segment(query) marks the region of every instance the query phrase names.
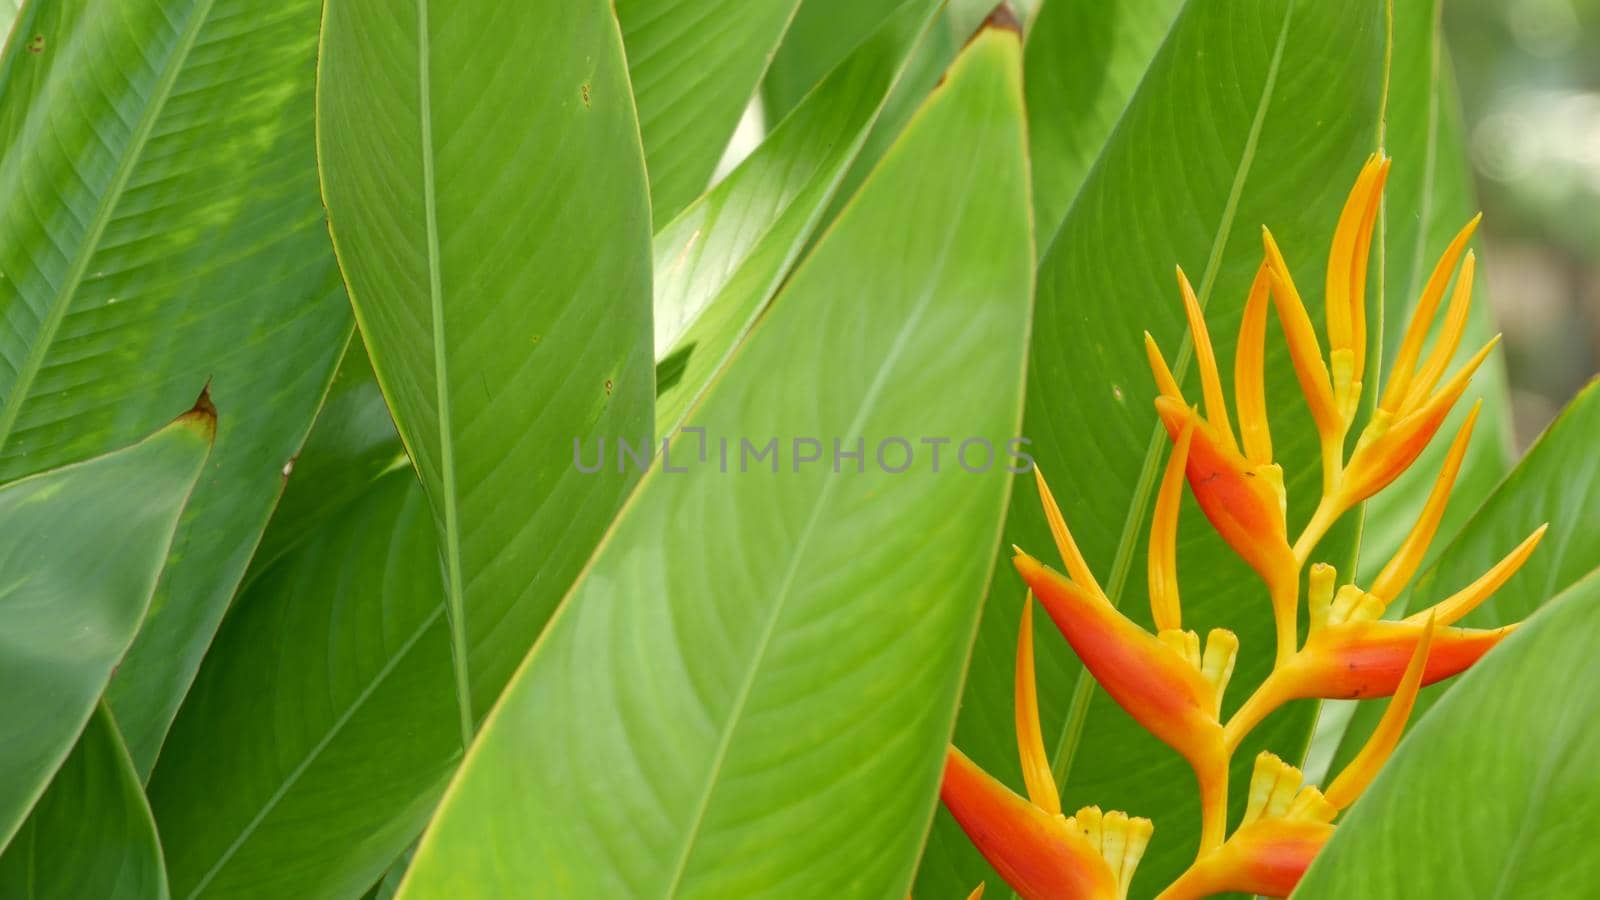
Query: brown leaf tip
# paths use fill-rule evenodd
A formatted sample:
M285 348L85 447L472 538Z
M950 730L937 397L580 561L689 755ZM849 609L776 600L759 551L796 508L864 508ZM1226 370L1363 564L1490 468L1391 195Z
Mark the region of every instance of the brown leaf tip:
M209 440L215 437L218 412L210 396L210 382L209 379L191 408L179 417L178 421L189 423L205 434Z
M1022 25L1015 12L1007 0L1002 0L991 12L984 21L982 29L997 29L1006 30L1021 35L1023 30Z

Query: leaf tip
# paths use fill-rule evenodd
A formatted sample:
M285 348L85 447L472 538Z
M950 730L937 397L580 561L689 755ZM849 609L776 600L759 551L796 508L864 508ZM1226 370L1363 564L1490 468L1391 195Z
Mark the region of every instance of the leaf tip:
M211 380L209 378L191 408L177 418L176 422L182 423L195 429L209 442L215 440L218 413L210 395Z

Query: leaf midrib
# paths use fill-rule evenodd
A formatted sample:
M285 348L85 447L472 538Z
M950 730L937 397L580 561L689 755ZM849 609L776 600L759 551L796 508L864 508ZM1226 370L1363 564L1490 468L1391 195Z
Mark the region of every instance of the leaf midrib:
M1249 172L1252 166L1259 138L1274 91L1295 3L1285 4L1283 19L1255 113L1202 277L1197 296L1202 310L1207 306ZM1132 565L1133 552L1152 494L1159 462L1163 431L1158 422L1152 429L1134 496L1115 553L1107 594L1113 606L1119 606ZM1085 670L1077 674L1069 711L1054 756L1053 771L1062 791L1067 787L1072 762L1082 733L1095 684ZM1192 359L1192 341L1186 335L1173 365L1173 375L1181 381Z
M62 287L52 298L36 339L30 347L0 414L0 450L4 449L13 433L22 408L87 270L115 210L182 70L214 5L215 0L198 0L189 23L169 57L152 94L145 106L107 191L101 200L73 259Z
M416 0L418 35L419 128L436 398L436 422L440 451L440 500L444 522L447 606L449 612L453 668L463 748L471 744L474 729L469 674L458 512L446 344L434 161L429 26L429 0Z
M705 818L736 730L800 568L809 543L838 479L827 479L823 483L792 552L772 605L771 611L725 724L692 821L686 832L672 876L664 895L667 900L676 897ZM904 320L894 341L885 355L845 435L846 444L859 436L906 344L933 299L934 287L948 266L950 251L970 201L975 172L970 166L960 190L961 201L958 214L950 218L951 226L936 258L938 262L930 271L915 307ZM865 193L869 185L863 185L856 198Z

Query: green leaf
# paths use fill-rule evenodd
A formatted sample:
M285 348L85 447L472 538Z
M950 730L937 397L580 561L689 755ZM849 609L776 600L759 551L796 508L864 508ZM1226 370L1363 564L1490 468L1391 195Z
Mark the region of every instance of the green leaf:
M1600 830L1600 807L1593 803L1596 782L1593 761L1600 752L1600 692L1586 689L1600 674L1593 648L1600 643L1600 574L1598 570L1574 584L1460 679L1460 683L1417 724L1367 792L1348 813L1295 892L1296 898L1456 898L1474 896L1587 897L1600 874L1600 857L1593 852L1593 835Z
M739 168L655 236L655 324L658 370L657 431L663 437L673 431L765 307L817 229L826 208L902 76L914 49L919 47L941 2L907 0L875 33L833 71Z
M438 6L419 0L398 18L387 0L333 0L327 10L318 83L319 159L336 248L379 382L435 511L451 616L463 734L486 712L597 542L638 473L610 470L588 475L575 467L575 444L598 438L652 439L649 212L643 163L616 23L605 0L513 5L481 0Z
M761 83L762 109L768 121L778 121L786 117L814 87L865 39L878 29L888 15L902 4L898 0L806 0L800 3Z
M679 439L668 469L653 468L483 730L418 850L402 896L491 896L526 890L573 896L898 896L907 889L932 806L970 637L1004 507L1005 443L1017 428L1033 252L1029 233L1018 39L993 28L977 38L895 148L782 293L689 421L706 429L708 455L698 461L694 436ZM982 475L960 469L949 445L935 474L923 438L987 439L999 456ZM915 456L911 470L890 475L873 459L883 440L909 440ZM807 436L823 447L821 462L795 464ZM865 456L831 470L833 445ZM903 452L890 442L887 465L898 466Z
M321 524L371 492L381 475L410 465L371 367L364 344L353 339L337 372L326 399L300 453L284 468L286 486L253 558L242 589L247 589L261 572L311 538Z
M1385 220L1384 360L1394 356L1423 284L1452 236L1476 213L1458 103L1438 21L1442 0L1394 4L1396 52L1390 84L1387 147L1394 161L1386 193L1389 212ZM1503 354L1495 353L1479 369L1465 399L1458 404L1437 439L1408 471L1368 503L1363 527L1360 570L1363 581L1375 577L1404 539L1440 471L1452 436L1477 398L1483 402L1473 440L1436 539L1435 554L1509 470L1511 463L1511 414ZM1493 259L1480 266L1466 333L1452 366L1460 366L1495 333L1482 272Z
M9 842L75 743L144 619L181 512L208 455L216 427L215 415L205 403L142 442L101 457L14 482L0 489L0 532L7 536L0 554L0 675L0 722L6 723L7 739L0 742L0 849Z
M1260 1L1186 3L1082 187L1040 268L1024 431L1083 552L1108 594L1126 614L1150 628L1144 581L1148 521L1157 478L1169 444L1152 407L1155 390L1141 341L1147 329L1173 360L1187 330L1172 267L1181 263L1195 283L1231 397L1234 340L1250 282L1262 257L1261 226L1271 226L1320 323L1320 289L1330 238L1347 192L1376 138L1384 45L1382 5ZM1191 861L1198 842L1199 804L1195 780L1183 758L1148 734L1097 688L1053 629L1040 629L1037 666L1044 735L1068 809L1091 804L1152 818L1157 828L1132 892L1151 896ZM1180 525L1178 557L1186 628L1232 628L1243 645L1224 709L1229 712L1265 677L1273 657L1273 620L1263 583L1218 539L1187 495ZM975 649L954 742L996 777L1022 790L1012 714L1014 656L1023 585L1008 565L996 572ZM1268 330L1267 381L1275 454L1284 467L1291 535L1305 523L1321 489L1318 443L1275 321ZM1001 884L951 817L940 812L918 882L918 896L959 896L981 881ZM1263 745L1297 757L1309 735L1313 710L1297 705L1261 727L1235 756L1233 806L1242 809L1253 753ZM1051 541L1030 476L1017 480L1003 542L1054 559ZM1346 568L1353 552L1353 528L1345 526L1324 540L1316 556ZM1192 403L1201 396L1187 348L1176 363Z
M145 625L111 688L110 703L139 770L146 773L251 556L281 487L281 470L301 444L349 334L350 318L328 243L314 181L310 87L304 74L315 50L318 0L291 0L264 11L248 0L32 0L16 26L31 37L8 48L0 72L0 270L0 483L119 448L158 428L206 381L225 416L212 462L191 501Z
M460 754L449 644L431 512L409 468L383 474L359 498L313 529L296 549L258 575L221 628L148 787L165 845L173 889L176 896L285 897L354 896L374 882L424 824Z
M166 900L168 888L160 843L137 773L109 710L100 704L22 830L0 858L0 895L38 900L93 898L100 900Z
M1591 382L1543 433L1508 477L1501 483L1395 605L1393 616L1415 612L1443 600L1478 578L1543 523L1551 526L1540 544L1516 575L1459 624L1466 627L1495 627L1521 621L1548 600L1577 583L1600 564L1600 535L1590 524L1600 499L1600 461L1593 452L1595 436L1600 433L1600 382ZM1383 702L1359 703L1343 734L1329 771L1338 772L1359 751L1383 714ZM1452 688L1448 682L1422 689L1413 717L1430 707Z
M1044 2L1028 35L1025 76L1029 108L1030 155L1032 159L1036 226L1046 250L1085 179L1184 4L1179 0L1125 0L1115 3Z
M638 126L650 175L650 195L656 223L667 223L707 187L715 168L799 4L799 0L748 3L741 0L616 0L615 9L627 50L628 74L638 109ZM628 80L617 86L626 93Z

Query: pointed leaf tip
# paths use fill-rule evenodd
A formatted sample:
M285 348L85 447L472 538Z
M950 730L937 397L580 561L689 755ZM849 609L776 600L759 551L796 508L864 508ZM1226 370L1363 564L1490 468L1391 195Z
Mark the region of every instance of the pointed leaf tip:
M988 15L980 28L980 33L990 29L1010 31L1020 36L1022 32L1022 25L1020 21L1008 0L1002 0Z
M215 439L218 412L210 396L210 380L208 379L201 392L190 409L178 417L175 421L189 424L204 435L208 441Z

